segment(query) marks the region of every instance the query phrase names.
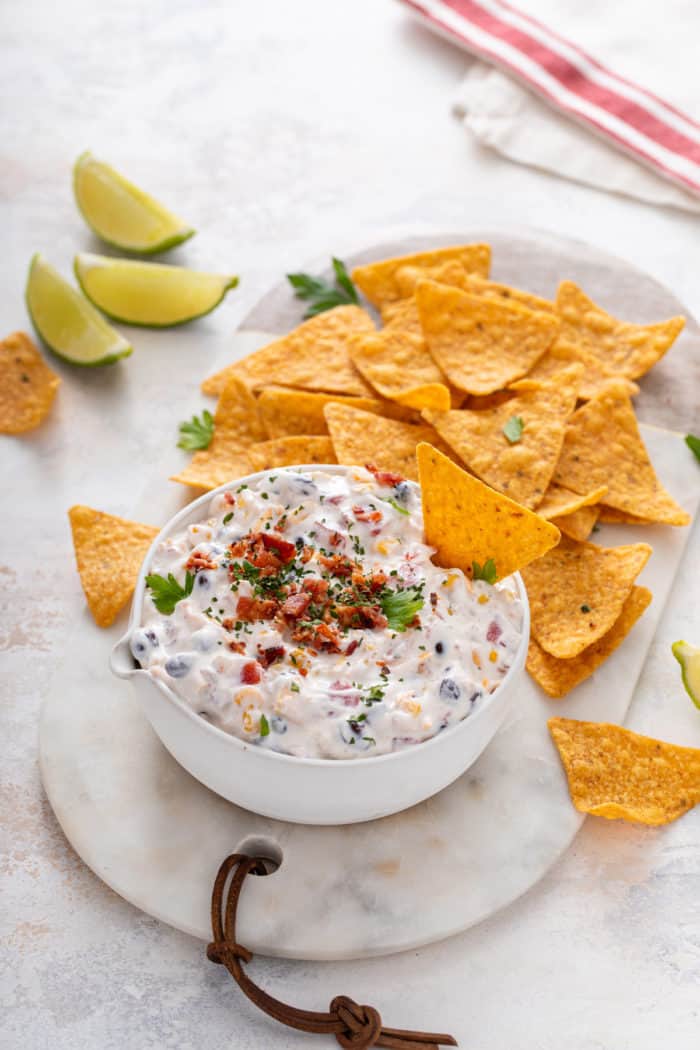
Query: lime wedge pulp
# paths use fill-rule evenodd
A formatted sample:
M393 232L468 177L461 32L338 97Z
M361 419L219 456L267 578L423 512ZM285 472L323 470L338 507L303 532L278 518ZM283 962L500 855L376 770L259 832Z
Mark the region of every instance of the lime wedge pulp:
M681 640L672 644L672 653L681 665L682 679L686 691L696 706L700 709L700 648Z
M75 163L73 177L74 192L78 207L85 220L98 237L114 247L140 254L149 254L166 251L193 236L195 230L165 208L157 201L129 181L109 165L98 160L89 151L82 154Z
M202 273L178 267L133 260L116 259L89 253L81 253L76 256L74 266L76 276L81 288L90 301L111 318L128 324L151 327L167 327L182 324L210 312L221 302L227 291L238 284L238 277Z
M66 282L61 276L38 252L31 260L26 288L26 303L32 321L38 333L50 349L59 356L75 364L89 366L111 364L131 354L132 349L127 340L111 327L82 294Z

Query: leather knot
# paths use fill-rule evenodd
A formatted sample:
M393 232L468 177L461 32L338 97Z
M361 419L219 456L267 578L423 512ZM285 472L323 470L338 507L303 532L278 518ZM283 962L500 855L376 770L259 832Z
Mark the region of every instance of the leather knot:
M208 960L217 964L226 964L226 957L233 957L249 963L252 958L252 954L249 950L235 942L223 941L209 943L206 950Z
M336 1041L346 1050L366 1050L375 1045L382 1031L382 1022L379 1012L371 1006L358 1004L348 996L336 996L330 1004L330 1012L336 1015L345 1026L345 1031L336 1034Z

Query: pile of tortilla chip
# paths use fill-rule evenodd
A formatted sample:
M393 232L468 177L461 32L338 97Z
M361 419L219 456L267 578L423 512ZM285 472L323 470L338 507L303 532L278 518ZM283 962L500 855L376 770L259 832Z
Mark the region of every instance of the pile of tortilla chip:
M356 268L351 277L370 305L342 305L318 314L289 333L203 380L202 392L217 397L214 434L208 448L198 450L173 479L201 492L260 469L315 463L368 464L419 480L416 446L423 446L421 476L431 493L425 528L440 561L465 567L493 562L499 577L522 568L531 599L533 629L527 669L550 696L560 697L593 672L621 642L652 599L635 581L652 549L642 543L604 549L587 541L599 522L683 525L689 518L658 481L639 433L631 400L638 391L637 381L669 349L684 325L681 317L646 326L616 319L590 300L573 282L563 281L552 300L490 280L490 246L469 243L380 261ZM440 492L460 493L450 507ZM482 526L464 531L465 515Z

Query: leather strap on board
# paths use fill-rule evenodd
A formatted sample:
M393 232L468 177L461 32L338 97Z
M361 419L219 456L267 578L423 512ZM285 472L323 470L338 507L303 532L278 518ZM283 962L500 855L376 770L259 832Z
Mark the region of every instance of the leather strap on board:
M241 892L246 876L252 873L266 875L263 859L233 853L222 862L212 890L211 912L213 941L206 947L209 961L224 965L245 995L260 1009L279 1022L303 1032L333 1035L344 1050L367 1050L372 1046L385 1047L394 1050L437 1050L440 1045L458 1045L451 1035L392 1029L384 1026L378 1011L370 1006L358 1004L348 996L335 996L327 1013L303 1010L281 1002L256 985L245 973L242 965L251 961L252 953L236 942L236 915ZM226 884L232 872L232 877L226 894Z

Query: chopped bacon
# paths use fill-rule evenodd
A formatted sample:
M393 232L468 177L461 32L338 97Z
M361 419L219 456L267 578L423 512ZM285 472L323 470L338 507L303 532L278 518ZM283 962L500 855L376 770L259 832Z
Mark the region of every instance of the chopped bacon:
M360 641L357 639L353 639L348 645L345 650L345 655L350 655L356 651L360 644Z
M336 605L333 610L338 621L343 627L373 628L387 626L387 619L378 607L368 605Z
M284 658L286 650L282 644L265 648L258 646L258 662L266 669L272 664Z
M267 599L259 600L254 598L242 596L238 598L236 610L238 617L242 620L249 622L273 619L277 611L278 603L275 599Z
M355 568L354 564L347 558L339 554L335 554L330 556L320 555L318 560L331 574L337 576L348 577L352 575Z
M339 546L343 543L344 539L343 535L335 530L330 537L330 541L329 541L332 546Z
M382 516L381 512L377 510L371 511L355 504L352 508L353 514L358 521L367 522L378 522L382 520Z
M241 672L241 682L245 684L257 684L261 679L261 668L257 660L251 660L243 665Z
M312 595L308 592L299 592L288 596L281 605L281 612L284 617L289 620L298 620L303 616L312 600Z
M224 493L223 498L226 505L231 506L235 506L235 499L232 493L228 491Z
M405 480L402 475L392 472L379 469L375 465L367 463L365 466L368 471L373 474L378 484L388 486L395 486L401 483Z
M300 559L302 564L306 564L313 556L314 552L313 548L305 545L302 549Z
M239 654L243 654L245 651L245 644L241 641L232 640L228 644L229 650L235 653ZM224 623L229 622L232 626L232 621L223 621Z
M216 563L212 562L204 553L194 550L185 565L186 570L196 573L203 570L213 570L217 568Z
M386 584L388 577L383 571L375 568L372 573L369 583L369 587L370 591L374 592L381 589Z
M325 623L313 624L303 621L298 623L292 635L293 641L311 643L319 649L330 652L340 652L339 637L337 630L334 626Z
M277 534L272 532L264 532L260 534L264 546L269 550L273 550L284 563L291 561L295 556L296 552L296 548L295 544L287 541Z
M329 587L329 581L321 578L312 577L304 580L302 586L304 591L308 592L311 596L313 602L317 604L322 602L326 599Z

